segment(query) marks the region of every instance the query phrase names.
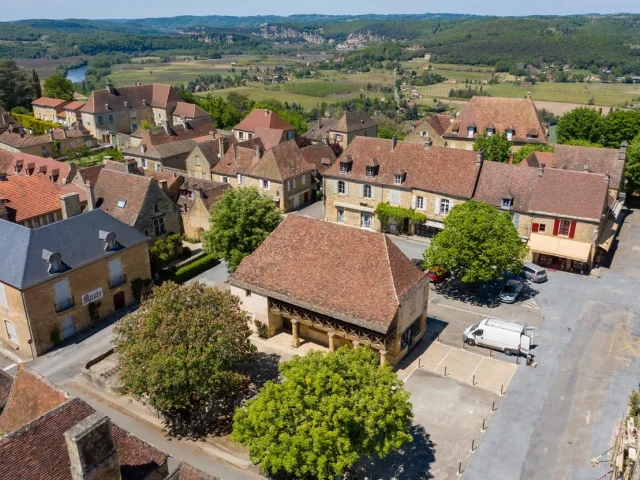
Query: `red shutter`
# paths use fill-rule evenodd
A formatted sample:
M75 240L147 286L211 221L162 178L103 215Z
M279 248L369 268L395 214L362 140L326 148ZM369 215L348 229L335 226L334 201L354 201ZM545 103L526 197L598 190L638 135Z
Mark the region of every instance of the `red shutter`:
M576 225L576 221L572 221L570 225L569 234L569 238L572 239L574 238L575 234Z
M555 219L553 231L553 235L556 236L557 236L559 232L560 220L561 219Z
M532 232L535 233L539 231L539 224L537 223L533 223L532 226Z

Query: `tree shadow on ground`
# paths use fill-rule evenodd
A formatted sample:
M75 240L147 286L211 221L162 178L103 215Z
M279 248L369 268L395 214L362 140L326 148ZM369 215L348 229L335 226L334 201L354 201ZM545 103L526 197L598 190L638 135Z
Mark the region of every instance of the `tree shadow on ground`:
M436 446L422 425L413 425L409 431L414 440L407 444L399 450L382 459L375 457L360 460L344 477L345 480L362 480L366 478L372 480L384 479L405 480L429 480L434 478L430 471L432 464L435 460Z
M505 274L503 279L488 282L478 287L474 284L467 284L456 278L451 277L435 285L436 293L446 298L463 302L471 305L489 308L495 308L502 304L499 297L502 288L508 279L517 279L523 283L523 289L516 303L533 298L540 292L533 287L532 284L520 276L511 274Z
M279 366L281 359L280 355L271 353L257 352L252 363L240 366L240 371L248 376L250 384L249 389L251 393L250 397L256 395L261 388L269 381L277 381L279 378Z

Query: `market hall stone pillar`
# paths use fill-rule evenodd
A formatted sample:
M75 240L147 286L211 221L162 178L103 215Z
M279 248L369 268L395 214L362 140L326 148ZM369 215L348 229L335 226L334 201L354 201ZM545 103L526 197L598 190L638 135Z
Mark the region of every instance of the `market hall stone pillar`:
M292 319L291 321L292 327L292 336L291 345L293 348L297 348L300 346L299 333L299 321L297 320Z
M385 366L387 364L387 360L386 356L388 352L387 350L381 350L380 353L380 364L381 366Z
M331 352L335 352L335 339L334 341L335 332L328 332L327 334L329 338L329 351Z

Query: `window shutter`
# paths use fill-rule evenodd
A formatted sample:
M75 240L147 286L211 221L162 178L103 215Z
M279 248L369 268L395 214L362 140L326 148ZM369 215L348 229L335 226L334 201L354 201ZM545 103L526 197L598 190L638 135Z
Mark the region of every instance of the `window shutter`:
M516 212L513 216L513 224L516 229L519 228L519 214L517 213Z
M363 198L364 196L364 186L365 185L361 184L359 186L359 198Z
M376 189L375 185L371 185L371 200L375 200L375 193Z
M533 223L532 226L532 233L537 233L539 230L539 224L537 223Z
M293 185L292 189L295 189L296 187L296 180L294 177L292 180Z
M556 236L557 236L559 232L560 220L561 219L556 218L554 222L553 235Z
M302 185L306 185L306 174L303 174L301 177L301 181Z
M576 225L576 221L572 221L570 225L569 234L569 238L572 239L574 238L575 234Z
M412 195L411 206L412 209L415 209L416 207L416 196L414 195Z
M440 198L436 198L435 201L434 209L434 213L438 215L440 214Z
M337 194L338 192L338 180L333 180L334 186L334 193Z
M453 200L450 200L449 203L449 211L454 207L455 203Z
M349 196L349 183L345 181L344 184L345 182L345 195Z
M6 292L3 284L0 284L0 306L5 307L3 308L8 308L8 303L6 295Z

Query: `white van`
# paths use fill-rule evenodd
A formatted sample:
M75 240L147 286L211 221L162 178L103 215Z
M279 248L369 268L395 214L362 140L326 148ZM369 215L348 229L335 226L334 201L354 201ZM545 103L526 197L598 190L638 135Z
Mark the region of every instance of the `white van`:
M463 334L463 341L471 346L476 345L484 346L502 351L507 355L518 354L522 353L528 355L530 351L533 340L534 332L534 328L523 324L513 323L493 318L487 318L476 324L467 328Z

